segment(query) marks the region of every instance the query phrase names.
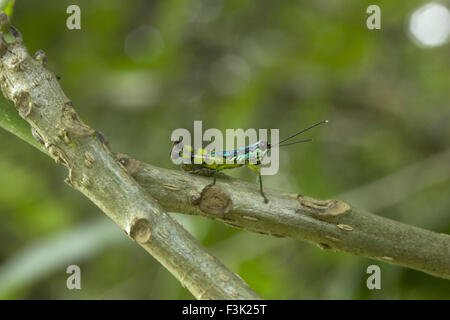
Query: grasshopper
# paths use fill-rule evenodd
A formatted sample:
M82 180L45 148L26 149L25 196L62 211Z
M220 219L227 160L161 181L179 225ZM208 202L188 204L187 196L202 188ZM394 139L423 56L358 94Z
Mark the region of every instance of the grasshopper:
M271 149L275 147L282 147L295 144L312 141L312 139L308 139L285 143L292 138L317 126L324 123L328 123L328 120L324 120L299 131L292 135L273 145L266 141L262 140L250 145L238 149L226 151L214 152L209 152L201 148L195 149L189 145L185 145L182 140L174 141L171 153L171 158L181 158L185 161L182 165L183 170L195 173L206 169L208 174L213 172L213 181L212 185L215 185L218 173L223 170L246 166L258 175L259 181L259 190L263 198L265 203L269 202L263 190L261 171L260 167L262 160Z

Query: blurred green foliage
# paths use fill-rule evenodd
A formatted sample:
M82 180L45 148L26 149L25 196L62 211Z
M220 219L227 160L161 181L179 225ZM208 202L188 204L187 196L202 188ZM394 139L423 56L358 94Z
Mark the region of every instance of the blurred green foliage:
M19 29L30 52L43 49L47 52L49 69L61 77L60 83L82 118L109 138L113 149L161 167L176 168L169 159L170 135L175 128L193 128L193 120L203 120L203 128L280 128L281 137L322 119L330 119L329 125L310 133L315 142L282 150L280 173L265 178L265 186L322 198L329 198L370 183L447 149L450 144L450 112L449 45L431 49L420 48L408 37L407 24L410 13L425 1L377 0L382 12L382 30L368 30L365 24L368 1L351 2L339 0L273 1L268 0L248 1L237 0L153 1L98 0L94 1L19 1L15 5L12 22ZM171 275L143 250L134 244L87 199L64 184L65 169L55 166L48 157L5 131L0 130L0 298L83 299L184 299L192 297ZM265 298L280 299L409 299L450 298L449 282L418 272L342 253L328 252L302 242L267 237L238 230L205 219L174 214L197 238ZM396 203L378 210L378 214L443 233L450 233L450 179L440 180ZM69 291L66 287L66 266L78 264L82 271L82 291ZM380 265L382 272L382 290L369 291L366 286L366 268L372 264ZM81 7L81 30L68 30L66 9L72 3ZM255 178L243 168L226 173L247 180ZM439 170L443 176L450 177L450 167L444 162Z
M14 4L15 4L15 0L0 0L0 9L5 12L8 16L12 16L13 12Z

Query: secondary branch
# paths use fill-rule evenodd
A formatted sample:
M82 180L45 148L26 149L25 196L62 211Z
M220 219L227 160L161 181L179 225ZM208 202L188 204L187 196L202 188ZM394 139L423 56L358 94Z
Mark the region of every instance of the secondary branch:
M192 174L187 172L165 169L149 165L127 156L118 154L117 156L137 182L168 211L202 216L220 221L231 226L251 231L278 237L289 237L314 243L323 249L338 250L422 271L438 277L450 279L450 235L437 233L402 223L355 208L341 200L321 200L301 195L266 189L265 192L270 201L267 205L263 200L256 185L226 176L217 179L216 187L211 186L211 178Z

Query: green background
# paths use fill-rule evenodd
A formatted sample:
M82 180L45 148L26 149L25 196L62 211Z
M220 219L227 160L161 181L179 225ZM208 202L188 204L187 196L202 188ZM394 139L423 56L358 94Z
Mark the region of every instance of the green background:
M338 197L383 216L442 233L450 233L450 159L448 151L450 140L450 114L449 45L430 49L421 48L412 41L407 30L409 14L425 1L355 1L337 0L275 1L271 0L133 1L117 0L75 1L33 1L17 0L12 22L19 29L30 52L42 49L47 53L49 69L61 77L60 84L83 120L106 135L113 149L161 167L176 169L169 157L171 132L177 128L193 129L193 120L203 120L203 128L280 128L280 137L327 118L330 123L305 135L314 138L314 143L292 146L281 151L279 174L264 178L265 186L325 199ZM132 241L98 209L83 196L62 183L68 173L48 157L4 130L0 130L0 299L192 299L192 295L149 255ZM173 214L201 242L263 297L272 299L450 299L450 282L415 271L347 254L328 251L303 242L268 237L238 230L203 218ZM82 290L66 289L66 267L72 264L81 266ZM381 6L382 30L368 30L366 9L371 3ZM368 290L366 268L372 264L380 265L382 275L382 290ZM68 30L66 9L72 3L81 7L81 30ZM241 168L226 173L245 180L256 181L251 171ZM407 168L412 165L419 166L424 174L414 175Z

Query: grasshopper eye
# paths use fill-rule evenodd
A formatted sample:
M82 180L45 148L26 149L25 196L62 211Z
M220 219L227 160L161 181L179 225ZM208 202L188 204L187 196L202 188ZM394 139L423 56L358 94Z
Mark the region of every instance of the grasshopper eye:
M182 142L182 139L178 140L173 141L173 146L175 146Z
M259 149L262 151L264 151L268 148L268 144L267 141L260 141L259 145Z

